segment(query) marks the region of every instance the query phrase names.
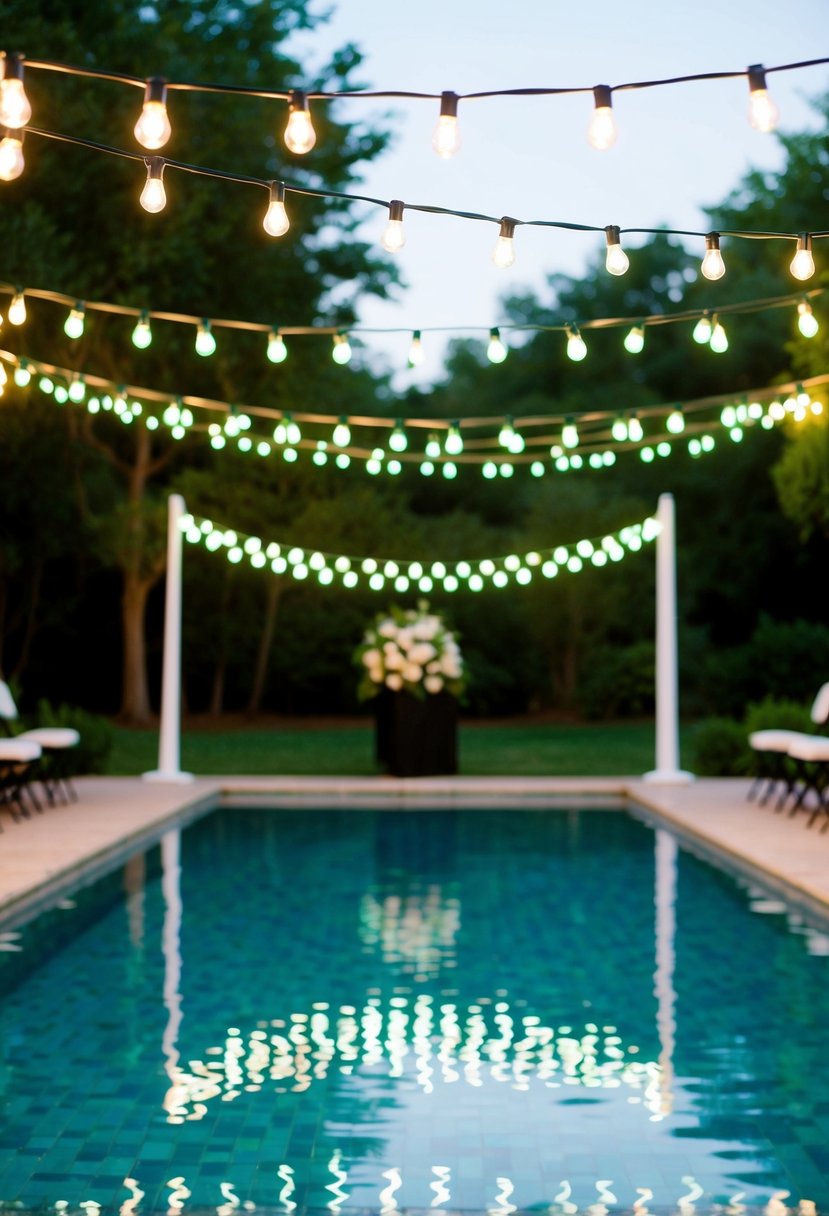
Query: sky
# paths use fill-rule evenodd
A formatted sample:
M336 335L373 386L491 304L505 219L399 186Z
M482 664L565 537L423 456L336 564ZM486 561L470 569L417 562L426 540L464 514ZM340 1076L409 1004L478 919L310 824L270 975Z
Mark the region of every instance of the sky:
M749 127L747 80L740 78L627 92L613 97L618 138L613 149L599 153L587 144L586 131L592 109L592 95L462 102L458 113L463 146L454 158L441 161L430 145L439 106L436 101L336 102L339 115L349 120L381 117L395 134L391 149L366 167L362 191L378 197L523 218L630 227L707 228L701 208L721 202L749 167L776 169L783 163L777 139ZM291 48L310 75L337 47L353 41L365 55L357 77L366 88L431 92L594 85L795 62L829 55L829 1L802 0L790 8L772 0L610 2L590 0L581 5L552 0L420 0L415 4L376 0L333 0L311 4L311 11L332 13L325 25L295 38ZM497 228L454 218L405 214L406 246L395 256L405 285L387 302L365 298L359 310L361 325L426 330L429 326L448 327L451 335L424 335L425 359L419 370L406 370L409 334L366 336L371 360L395 369L395 388L440 379L446 339L470 326L489 327L505 319L501 299L530 289L544 298L547 276L557 272L579 275L604 243L604 236L518 228L514 266L500 270L490 261ZM829 67L771 74L768 85L780 109L780 131L799 131L818 125L807 99L829 89ZM368 210L363 235L380 239L387 214Z

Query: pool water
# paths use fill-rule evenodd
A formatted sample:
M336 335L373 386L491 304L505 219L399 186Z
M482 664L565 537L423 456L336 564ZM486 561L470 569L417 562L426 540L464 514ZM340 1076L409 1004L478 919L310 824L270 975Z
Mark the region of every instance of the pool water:
M31 921L0 936L0 1056L0 1200L29 1207L141 1212L268 1208L278 1212L543 1211L678 1210L683 1215L728 1203L731 1213L766 1204L771 1214L829 1204L829 931L686 851L667 833L617 810L376 810L219 810L163 840Z

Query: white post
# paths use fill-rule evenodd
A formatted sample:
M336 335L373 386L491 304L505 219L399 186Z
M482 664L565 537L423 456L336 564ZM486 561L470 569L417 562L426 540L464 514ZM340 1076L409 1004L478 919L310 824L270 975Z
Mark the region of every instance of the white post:
M667 831L658 828L655 832L655 947L656 963L654 977L654 990L657 1000L657 1029L660 1045L659 1063L660 1067L661 1110L662 1116L670 1114L673 1108L673 1061L676 1033L676 1020L675 1013L676 995L674 986L677 878L677 860L678 850L676 838Z
M180 719L181 643L182 563L182 535L180 522L186 508L183 496L174 493L168 500L168 531L161 706L158 769L142 774L145 780L159 782L188 782L193 779L192 774L180 771Z
M659 498L656 517L660 527L656 545L656 769L643 775L645 780L665 784L683 784L693 780L692 774L679 769L679 741L676 602L675 525L674 500L671 493L662 493Z

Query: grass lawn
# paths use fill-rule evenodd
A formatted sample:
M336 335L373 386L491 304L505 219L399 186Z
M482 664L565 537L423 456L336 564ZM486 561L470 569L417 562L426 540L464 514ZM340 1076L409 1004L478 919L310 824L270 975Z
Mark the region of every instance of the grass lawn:
M577 724L520 719L506 724L478 722L460 727L459 760L462 775L606 776L640 774L654 767L654 727L650 721ZM266 727L259 723L184 729L182 733L181 767L198 775L245 774L369 775L378 772L374 759L372 721L359 719L331 724L310 720L280 721ZM158 737L156 731L116 728L114 745L106 769L112 775L134 775L157 767Z

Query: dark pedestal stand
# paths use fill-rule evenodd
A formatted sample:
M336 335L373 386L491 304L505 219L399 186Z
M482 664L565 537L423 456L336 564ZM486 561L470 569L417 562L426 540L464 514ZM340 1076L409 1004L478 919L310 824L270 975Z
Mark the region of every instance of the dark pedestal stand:
M395 692L385 688L375 700L376 736L376 757L379 764L391 775L400 776L444 775L457 773L457 700L448 693L427 694L421 699L405 691Z

